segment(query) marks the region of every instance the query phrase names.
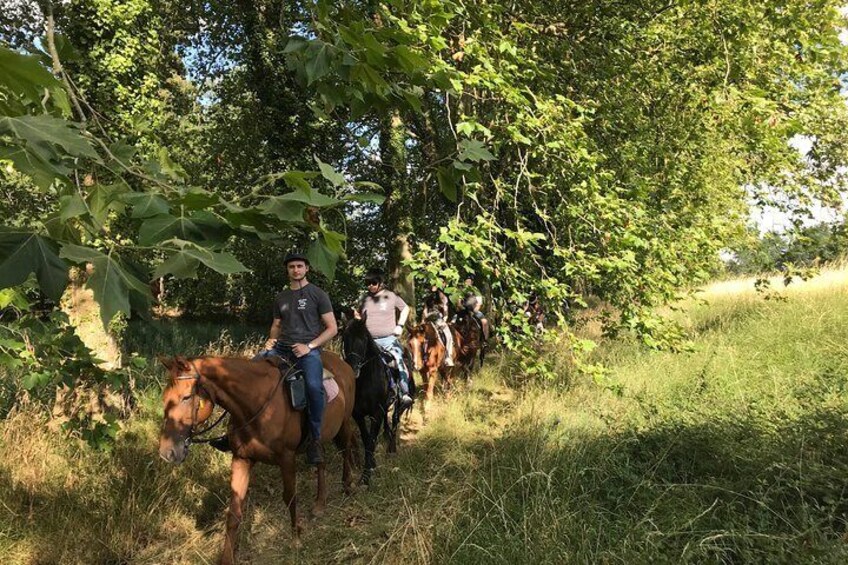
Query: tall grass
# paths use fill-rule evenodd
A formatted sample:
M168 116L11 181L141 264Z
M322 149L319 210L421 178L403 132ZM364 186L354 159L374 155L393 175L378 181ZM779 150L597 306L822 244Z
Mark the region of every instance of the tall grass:
M748 563L847 562L848 497L848 271L831 271L812 281L780 291L785 300L765 300L753 293L752 281L725 282L709 288L679 316L695 347L689 354L656 353L627 342L604 343L595 354L609 367L612 388L573 378L569 390L553 391L539 385L510 389L512 363L495 358L469 389L462 385L447 399L442 396L425 423L417 411L407 425L398 456L378 455L380 466L373 486L347 498L341 492L338 457L330 460L331 507L323 519L309 522L302 549L293 551L278 470L258 465L251 486L249 509L240 540L244 563L596 563L689 562ZM49 433L24 407L0 426L0 561L18 563L209 563L218 558L228 491L228 457L196 445L185 464L173 468L158 460L155 451L160 410L156 387L142 393L138 410L111 453L98 453ZM309 469L300 468L301 503L308 507L314 488Z

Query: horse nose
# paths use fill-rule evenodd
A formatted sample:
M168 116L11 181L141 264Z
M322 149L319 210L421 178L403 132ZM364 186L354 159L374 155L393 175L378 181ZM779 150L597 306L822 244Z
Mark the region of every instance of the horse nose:
M180 457L177 446L170 446L159 450L160 458L169 463L177 463L181 462L184 457Z

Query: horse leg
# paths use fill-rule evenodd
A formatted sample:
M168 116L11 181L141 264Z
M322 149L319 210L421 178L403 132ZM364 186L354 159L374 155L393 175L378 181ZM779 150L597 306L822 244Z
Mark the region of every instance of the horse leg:
M432 400L433 396L438 373L438 369L427 366L427 388L425 396L425 413L427 410Z
M343 461L343 476L342 474L343 487L345 494L349 495L353 492L352 477L353 449L353 429L349 419L345 419L338 433L334 439L336 446L342 451Z
M243 518L244 505L248 489L253 461L233 456L231 466L231 498L227 517L225 538L223 550L220 561L221 565L230 565L234 563L238 540L238 530Z
M359 428L362 441L364 448L364 466L361 481L364 484L369 485L373 470L376 466L375 454L376 442L368 425L366 416L357 416L356 421Z
M385 425L390 428L388 453L397 453L397 435L400 419L404 410L403 408L399 408L396 406L392 414L391 423L390 425L388 418L388 413L386 413L386 420Z
M453 388L454 367L442 367L439 371L442 375L445 385L444 387L448 395L452 394Z
M350 418L345 418L341 428L336 436L336 444L342 449L342 483L345 494L349 494L353 493L353 426L350 425Z
M285 450L282 455L280 465L282 473L283 483L283 499L290 512L290 516L293 533L293 547L300 547L300 535L302 532L302 527L297 510L296 481L296 471L295 450Z
M326 477L325 468L325 463L321 462L316 466L317 484L317 489L315 502L312 511L312 517L319 517L323 514L326 507L327 497Z
M392 454L397 453L396 444L396 438L395 434L396 430L392 424L395 415L399 414L400 408L400 402L396 401L394 404L392 412L393 415L391 421L389 417L388 406L381 410L381 414L384 433L388 442L387 453Z

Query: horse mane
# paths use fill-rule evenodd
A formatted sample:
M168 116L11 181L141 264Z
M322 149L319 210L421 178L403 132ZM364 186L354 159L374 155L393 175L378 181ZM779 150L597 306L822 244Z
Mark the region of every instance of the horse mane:
M266 377L273 374L263 370L267 367L277 370L277 367L271 359L264 359L259 362L243 357L204 355L183 359L200 372L200 368L193 362L197 361L205 363L207 368L213 367L216 369L221 368L225 370L232 370L240 368L243 372L240 378L255 378ZM257 363L261 363L262 372L258 371Z
M354 318L349 322L345 328L345 334L351 333L352 337L366 340L366 354L373 354L378 355L381 351L367 329L366 323L364 319L358 319Z

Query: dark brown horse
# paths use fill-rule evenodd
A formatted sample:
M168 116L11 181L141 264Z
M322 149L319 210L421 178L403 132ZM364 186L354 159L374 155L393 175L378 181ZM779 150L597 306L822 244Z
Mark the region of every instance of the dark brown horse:
M433 322L424 322L410 329L408 341L408 347L412 353L415 370L420 372L422 380L426 384L424 408L426 412L432 399L437 379L441 375L447 388L451 388L452 382L453 367L445 366L446 351ZM461 347L461 337L452 327L449 331L453 332L455 352Z
M456 320L452 325L454 330L461 336L460 342L455 348L455 370L462 373L469 381L474 367L475 360L480 356L480 365L482 366L483 331L481 323L475 318L473 312L464 309L457 313Z
M168 462L179 463L185 459L191 440L199 425L209 418L216 403L230 413L228 437L232 450L231 497L221 564L233 564L237 543L237 532L242 519L251 470L256 461L276 465L282 469L284 501L289 509L294 535L294 544L298 545L302 526L298 515L296 494L295 455L304 438L304 413L292 409L289 393L279 370L268 361L250 361L245 359L207 357L192 359L177 358L162 361L169 370L170 380L163 394L164 418L159 447L160 456ZM331 372L339 388L338 396L326 405L321 432L321 441L333 439L343 452L343 482L346 493L352 489L352 414L355 382L352 368L333 353L325 351L320 355L325 368ZM324 464L317 466L317 494L313 512L317 515L325 509L327 494Z

